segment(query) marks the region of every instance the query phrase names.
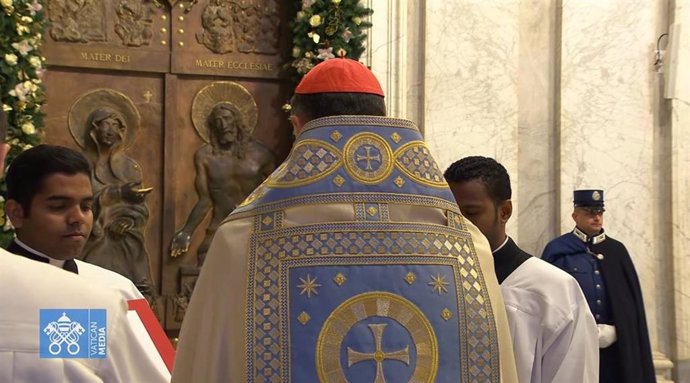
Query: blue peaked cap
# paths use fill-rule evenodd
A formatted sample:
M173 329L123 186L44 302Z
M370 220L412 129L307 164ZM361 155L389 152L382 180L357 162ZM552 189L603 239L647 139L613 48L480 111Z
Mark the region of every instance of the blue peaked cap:
M604 208L604 194L603 190L599 189L585 189L583 190L575 190L573 194L573 202L575 207L597 207Z

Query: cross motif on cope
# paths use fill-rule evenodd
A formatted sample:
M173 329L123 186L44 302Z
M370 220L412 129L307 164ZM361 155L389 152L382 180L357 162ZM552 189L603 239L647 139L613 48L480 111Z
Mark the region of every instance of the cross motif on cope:
M372 166L372 161L375 161L379 163L379 167L381 163L381 155L378 149L369 145L365 145L361 147L365 152L364 154L356 153L356 162L366 161L365 170L370 171L375 170ZM376 154L372 154L372 150L376 152Z
M360 362L369 361L376 361L376 376L373 383L386 383L383 371L383 362L386 360L397 360L409 365L409 346L407 346L403 349L392 352L384 352L382 349L382 345L383 333L387 324L383 323L381 324L369 324L368 326L373 335L375 344L375 351L372 353L367 353L355 351L348 347L347 351L348 355L348 367Z

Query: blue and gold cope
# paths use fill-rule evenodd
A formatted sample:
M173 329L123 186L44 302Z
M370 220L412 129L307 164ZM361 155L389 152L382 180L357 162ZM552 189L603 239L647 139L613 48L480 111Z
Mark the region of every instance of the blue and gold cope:
M246 318L248 382L498 382L498 344L494 319L487 289L470 236L438 166L431 156L417 129L411 122L381 117L355 117L341 116L316 120L306 125L296 142L289 158L228 219L254 216L254 231L251 237ZM339 221L290 226L284 225L286 210L298 206L314 206L313 214L319 214L318 205L335 203L350 204L355 221ZM442 210L447 218L447 225L393 219L393 210L420 207Z

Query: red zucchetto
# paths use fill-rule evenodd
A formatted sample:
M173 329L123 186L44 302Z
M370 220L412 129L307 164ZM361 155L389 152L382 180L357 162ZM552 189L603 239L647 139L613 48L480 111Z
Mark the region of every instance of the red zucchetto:
M333 58L318 64L305 75L295 90L295 94L339 93L359 93L372 94L385 97L380 84L372 72L360 62L351 59L341 58Z

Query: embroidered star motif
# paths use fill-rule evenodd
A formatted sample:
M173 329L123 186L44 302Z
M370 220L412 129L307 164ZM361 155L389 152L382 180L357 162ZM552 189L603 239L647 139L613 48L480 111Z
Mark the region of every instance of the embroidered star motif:
M317 288L323 285L316 283L317 278L315 277L312 279L308 273L306 280L303 278L299 278L302 284L296 286L301 289L300 295L307 294L307 298L311 298L311 294L318 295Z
M445 276L441 276L438 272L436 276L431 276L432 281L428 282L428 285L432 286L432 290L438 293L439 295L443 293L447 293L448 292L447 288L448 282L445 281Z

